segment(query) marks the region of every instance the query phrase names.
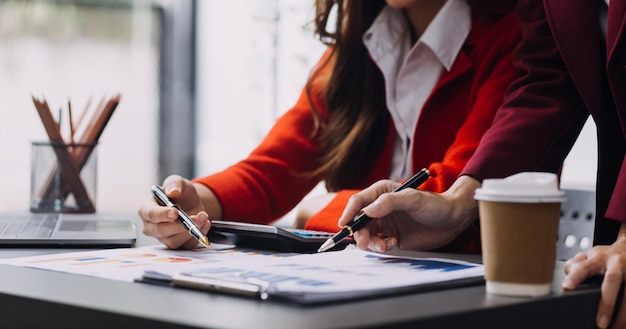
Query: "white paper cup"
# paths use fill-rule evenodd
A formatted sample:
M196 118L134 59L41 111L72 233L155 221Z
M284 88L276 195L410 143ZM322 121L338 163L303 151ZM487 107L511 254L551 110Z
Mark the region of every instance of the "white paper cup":
M537 296L549 294L554 271L560 207L565 195L563 191L559 191L557 176L551 173L525 172L502 179L488 179L483 182L483 186L475 191L475 197L479 205L483 259L485 270L486 289L488 293L516 296Z

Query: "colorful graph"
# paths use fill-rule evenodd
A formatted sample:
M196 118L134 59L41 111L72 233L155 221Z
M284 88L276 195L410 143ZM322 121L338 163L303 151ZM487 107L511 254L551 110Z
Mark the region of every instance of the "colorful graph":
M153 259L154 261L159 262L182 263L183 262L190 262L193 260L192 259L184 257L159 257L161 258L157 258Z
M158 255L151 253L130 253L128 254L121 254L120 256L124 257L135 258L148 258L155 257Z

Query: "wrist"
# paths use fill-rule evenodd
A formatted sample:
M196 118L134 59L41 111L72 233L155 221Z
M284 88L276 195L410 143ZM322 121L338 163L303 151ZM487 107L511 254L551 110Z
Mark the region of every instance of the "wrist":
M618 244L626 246L626 223L622 223L619 230L616 240L614 244Z
M458 222L469 225L473 221L478 218L478 203L474 198L474 193L477 188L481 187L481 183L477 180L469 176L464 175L459 177L449 189L442 194L451 202L451 217L456 218Z
M199 199L200 210L206 212L211 220L223 220L223 211L221 206L216 196L210 188L205 185L201 183L194 182L193 184L196 191L197 196Z

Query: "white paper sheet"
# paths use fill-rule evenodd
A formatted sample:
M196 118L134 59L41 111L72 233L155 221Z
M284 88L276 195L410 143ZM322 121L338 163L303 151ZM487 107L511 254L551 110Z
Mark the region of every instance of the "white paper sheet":
M255 282L271 295L296 296L333 297L354 294L373 294L434 283L444 283L462 279L473 278L482 279L485 268L480 264L436 258L409 258L363 251L351 246L341 251L312 254L286 254L241 250L213 244L211 249L200 248L193 250L169 250L162 246L152 246L136 248L109 249L7 259L0 260L0 263L127 281L132 281L143 278L158 278L166 282L175 276L179 284L196 280L215 280Z

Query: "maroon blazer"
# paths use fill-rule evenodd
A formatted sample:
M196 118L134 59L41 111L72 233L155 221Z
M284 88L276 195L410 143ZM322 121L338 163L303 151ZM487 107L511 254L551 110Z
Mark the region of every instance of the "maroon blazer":
M626 221L626 169L623 165L626 146L624 128L626 124L626 34L625 27L626 0L612 0L609 8L606 47L603 39L598 16L601 0L570 1L554 0L519 0L518 5L518 15L523 38L514 58L514 64L524 72L523 76L512 84L490 130L485 134L475 154L462 172L478 179L505 177L518 172L531 170L557 172L576 139L589 114L594 118L598 131L597 216L594 244L610 244L615 241L620 224Z

